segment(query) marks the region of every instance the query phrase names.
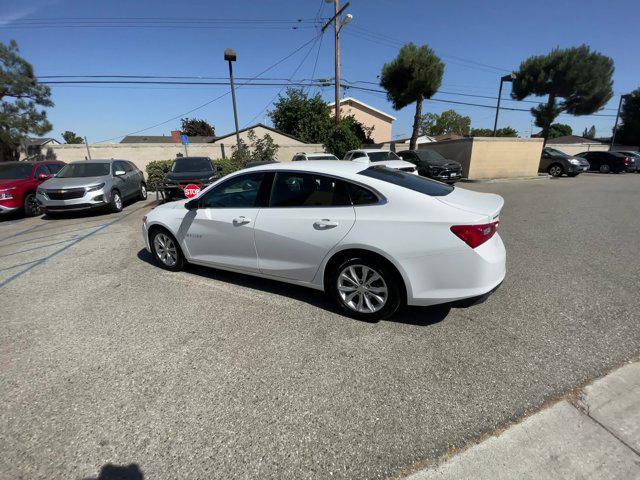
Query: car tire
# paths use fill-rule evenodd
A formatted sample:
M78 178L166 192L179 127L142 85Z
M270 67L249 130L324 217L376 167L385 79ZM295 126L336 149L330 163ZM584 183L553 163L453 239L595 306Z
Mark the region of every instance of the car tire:
M328 279L327 291L343 313L353 318L373 322L388 318L395 314L404 305L404 298L401 286L402 280L397 272L385 262L373 257L363 256L353 256L342 261L329 272Z
M37 203L35 193L30 192L25 195L23 201L23 212L25 217L32 217L40 215L41 211L39 206Z
M117 213L122 211L123 209L123 200L121 195L119 191L114 189L111 193L111 200L109 204L109 207L112 212Z
M139 200L146 200L148 196L147 189L146 191L146 186L144 182L141 182L139 189L139 195L138 193Z
M600 173L609 173L611 170L610 166L607 164L601 164L599 168Z
M184 268L185 260L179 244L173 235L167 230L163 228L156 228L149 234L149 242L154 262L160 267L166 270L173 271L179 271Z
M562 176L564 172L564 168L559 164L556 163L549 166L548 171L549 175L550 175L554 177L560 177Z

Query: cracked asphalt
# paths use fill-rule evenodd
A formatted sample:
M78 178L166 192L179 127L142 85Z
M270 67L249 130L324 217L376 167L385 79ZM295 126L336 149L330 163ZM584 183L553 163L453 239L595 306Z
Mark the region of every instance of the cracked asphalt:
M409 309L392 321L364 323L341 316L319 292L260 279L196 267L174 274L152 266L140 235L141 218L153 203L132 203L120 214L84 215L59 219L9 217L0 221L0 479L82 479L95 477L105 464L137 465L145 479L206 478L381 478L400 475L481 434L492 431L639 354L640 230L640 175L585 174L575 178L460 185L467 188L498 193L506 199L500 229L508 254L507 279L486 303L465 309Z

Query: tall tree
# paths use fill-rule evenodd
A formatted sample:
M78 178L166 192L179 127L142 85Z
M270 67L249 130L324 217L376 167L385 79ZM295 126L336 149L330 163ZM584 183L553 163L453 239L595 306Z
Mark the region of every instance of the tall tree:
M624 145L636 146L640 145L640 87L631 93L623 102L620 114L620 119L621 123L616 134L616 143Z
M474 137L493 137L494 135L493 130L489 128L471 128L469 136ZM496 129L495 137L518 137L518 132L514 128L507 126L507 127Z
M195 136L215 136L215 128L206 121L201 119L196 119L183 118L181 121L181 133L190 137Z
M586 126L585 128L582 135L584 138L593 139L594 139L596 134L596 130L595 125L592 125L588 130Z
M84 142L82 138L75 134L75 132L70 131L66 131L62 133L62 136L66 144L83 144Z
M380 79L380 84L387 92L387 96L396 110L402 109L412 103L416 102L416 107L410 144L410 149L415 149L419 132L422 113L422 100L431 98L440 87L444 71L444 65L431 48L426 45L418 47L412 43L408 43L401 48L396 58L383 66Z
M613 59L596 52L592 52L588 46L583 46L564 49L557 48L546 55L533 56L522 62L513 82L511 97L520 101L531 95L540 96L548 96L547 102L531 109L536 125L542 129L542 137L547 140L550 127L557 115L564 112L574 115L584 115L591 114L603 108L612 95L612 76L614 69Z
M332 124L329 107L322 99L319 93L311 97L301 88L287 88L285 94L278 97L273 109L268 114L276 129L293 136L307 143L323 143L329 132L332 128Z
M17 43L12 39L8 45L0 43L0 160L18 160L20 143L25 140L28 134L44 135L53 128L47 120L45 110L39 110L38 107L52 107L53 103L50 99L50 87L37 83L32 65L20 56Z
M471 121L470 117L461 115L453 110L447 110L438 115L434 113L428 113L422 116L420 126L421 131L423 135L434 136L450 133L465 136L469 135Z

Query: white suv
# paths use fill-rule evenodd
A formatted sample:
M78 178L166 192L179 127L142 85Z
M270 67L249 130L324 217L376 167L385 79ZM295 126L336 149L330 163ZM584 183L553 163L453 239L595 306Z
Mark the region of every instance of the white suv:
M415 165L409 162L403 160L397 155L395 153L388 150L376 149L359 149L347 152L344 158L345 161L351 161L368 164L383 165L387 167L400 170L418 175L418 173Z
M319 160L339 160L335 155L327 153L310 153L300 152L295 154L292 160L293 161Z

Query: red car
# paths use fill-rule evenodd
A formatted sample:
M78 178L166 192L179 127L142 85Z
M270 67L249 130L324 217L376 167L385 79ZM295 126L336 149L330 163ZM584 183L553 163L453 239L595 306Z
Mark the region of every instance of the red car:
M22 209L25 216L35 216L41 212L35 196L37 187L46 180L53 176L67 164L59 161L42 161L38 162L0 162L0 214L4 214Z

